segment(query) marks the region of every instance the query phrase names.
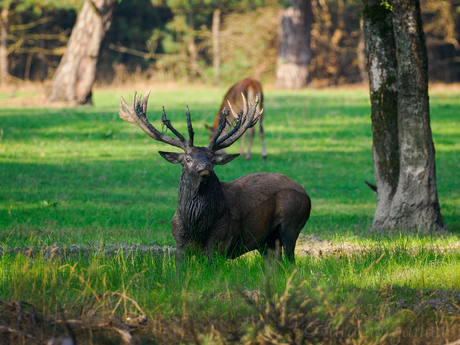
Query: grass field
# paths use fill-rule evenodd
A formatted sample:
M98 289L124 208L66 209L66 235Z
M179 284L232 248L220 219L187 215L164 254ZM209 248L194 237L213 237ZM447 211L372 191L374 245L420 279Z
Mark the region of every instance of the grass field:
M297 267L284 265L272 272L256 253L231 261L219 261L211 266L199 258L191 259L189 270L177 275L171 257L119 252L109 257L100 252L61 255L49 260L47 255L28 256L25 252L12 251L0 257L0 297L5 301L25 301L33 304L44 318L55 320L63 316L89 320L97 314L102 319L113 314L122 319L137 310L128 300L106 293L117 292L133 297L145 311L149 321L135 337L137 341L216 343L274 340L283 341L339 342L351 337L365 342L402 340L422 342L429 336L413 333L415 329L444 331L431 338L433 344L460 335L458 328L460 299L449 292L460 290L460 255L457 249L460 238L460 119L460 94L446 90L430 94L432 128L436 151L437 184L442 213L451 233L444 236L396 233L383 235L369 232L378 197L363 183L374 181L371 148L372 143L368 93L360 90L305 90L293 92L266 90L264 125L269 162L264 163L261 156L260 139L256 138L250 162L240 158L215 170L224 182L254 172L275 172L284 174L300 183L312 198L312 214L303 231L334 242L357 242L363 249L357 253L332 256L298 258ZM0 94L0 244L6 247L26 248L47 246L96 248L102 243L120 244L175 245L171 230L171 219L176 207L180 166L169 164L158 155L157 150L174 150L165 144L154 142L137 127L121 121L117 115L120 94L130 101L132 90L114 91L101 90L94 92L94 107L20 107L24 100L38 96L32 92L15 94L15 108L8 93ZM162 104L177 130L186 133L185 104L189 104L198 145L205 145L208 137L204 125L212 122L225 90L203 89L176 91L154 90L150 98L148 116L151 123L159 128ZM448 294L453 309L419 307L432 299L437 289ZM69 333L67 325L58 325L44 322L37 338ZM254 291L260 300L255 304L241 296L225 300L220 293ZM17 320L17 310L4 304L5 319ZM19 337L34 333L24 322ZM82 327L85 341L91 342L92 333ZM238 143L228 151L239 152ZM413 332L403 335L405 328Z

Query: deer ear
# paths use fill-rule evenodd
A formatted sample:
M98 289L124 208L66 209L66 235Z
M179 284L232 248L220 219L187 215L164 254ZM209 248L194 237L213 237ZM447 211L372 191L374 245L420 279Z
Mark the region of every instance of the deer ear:
M216 154L214 157L214 163L217 165L223 165L228 163L239 156L241 155L239 154Z
M205 124L205 127L210 134L214 134L216 131L217 130L212 127Z
M174 164L181 163L183 158L183 153L169 152L167 152L159 151L159 154L165 159L169 162Z

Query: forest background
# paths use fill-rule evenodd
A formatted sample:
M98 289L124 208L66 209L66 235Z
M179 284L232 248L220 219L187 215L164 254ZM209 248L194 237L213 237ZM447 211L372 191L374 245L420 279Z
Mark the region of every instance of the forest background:
M120 85L141 80L149 84L166 82L215 84L227 86L244 77L250 76L260 79L263 84L274 84L276 79L276 66L279 43L280 13L289 5L291 1L263 0L226 0L220 1L198 0L191 1L171 0L132 0L119 2L115 8L112 23L103 40L97 66L96 85ZM44 82L51 80L65 51L73 27L84 0L55 1L39 0L9 1L3 0L2 5L2 48L5 53L0 56L7 71L2 73L2 84L20 84L25 81ZM311 87L322 87L367 82L366 64L359 2L352 0L311 0L311 54L308 82ZM421 6L429 58L429 77L431 82L453 83L460 81L460 45L458 41L459 31L460 0L438 1L421 0ZM219 51L213 50L213 31L218 30Z

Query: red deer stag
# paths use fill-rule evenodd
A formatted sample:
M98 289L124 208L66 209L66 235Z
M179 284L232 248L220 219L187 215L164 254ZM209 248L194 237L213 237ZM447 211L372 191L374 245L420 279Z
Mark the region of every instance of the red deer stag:
M194 135L190 113L187 106L186 114L189 139L187 139L174 128L163 110L162 122L177 138L168 136L158 131L146 118L147 103L149 91L142 98L135 93L131 105L121 98L119 115L123 120L136 124L146 133L155 140L180 148L184 152L158 152L161 156L171 163L181 163L182 169L178 194L178 206L172 221L172 232L177 244L178 255L182 258L186 250L197 250L207 255L218 252L228 258L235 258L249 251L257 249L264 254L264 258L274 256L281 260L281 247L288 260L294 261L294 248L299 234L309 217L311 206L310 198L299 184L283 175L274 173L259 173L247 175L228 183L220 182L214 170L214 165L225 165L240 154L219 154L215 152L230 146L250 128L256 124L263 111L259 111L257 105L258 101L248 104L243 95L243 108L238 116L229 101L229 107L234 116L238 119L234 128L227 133L223 133L229 110L225 109L220 117L219 126L209 145L205 147L194 146Z
M219 121L220 115L225 107L227 106L227 102L231 102L235 107L237 109L243 109L243 104L240 96L242 92L249 101L255 100L256 96L258 96L260 101L258 110L261 114L259 118L260 133L262 146L262 157L265 162L267 159L267 154L264 142L263 117L263 113L261 111L263 108L263 97L262 86L259 81L251 78L247 78L237 83L230 88L224 98L220 108L216 115L213 125L210 127L206 125L207 130L210 132L210 142L219 126ZM254 136L255 128L250 128L249 133L249 141L248 148L245 159L249 161ZM245 135L243 135L241 139L240 155L244 155L244 141ZM232 124L237 119L230 113L227 118L228 124Z

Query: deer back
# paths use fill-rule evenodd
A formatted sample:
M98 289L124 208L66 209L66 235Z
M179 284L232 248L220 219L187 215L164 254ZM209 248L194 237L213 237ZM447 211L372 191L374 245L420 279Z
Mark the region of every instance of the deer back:
M228 183L222 182L223 189L230 209L233 226L232 230L234 238L239 237L242 245L247 251L255 249L261 244L265 242L268 236L284 222L288 221L298 225L290 231L296 232L295 239L309 217L312 202L302 186L284 175L275 173L256 173L244 176Z
M251 78L247 78L242 80L234 85L229 89L224 97L221 105L216 115L212 128L217 129L219 122L219 117L224 108L228 107L228 101L230 101L237 111L243 108L244 105L241 97L241 93L249 100L254 100L258 94L259 99L259 103L258 110L263 109L263 95L262 86L258 80ZM231 123L235 120L234 116L230 113L226 120Z

